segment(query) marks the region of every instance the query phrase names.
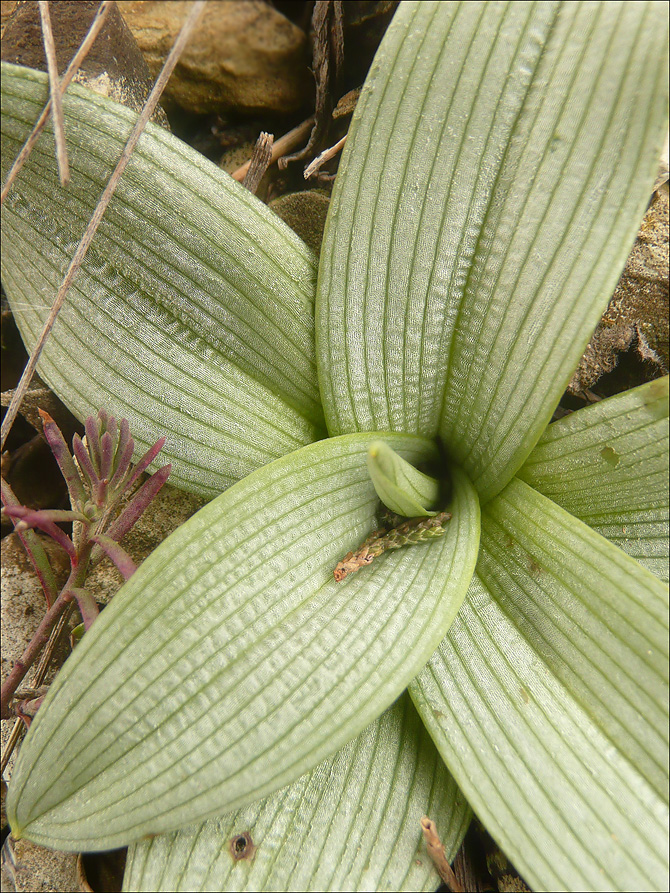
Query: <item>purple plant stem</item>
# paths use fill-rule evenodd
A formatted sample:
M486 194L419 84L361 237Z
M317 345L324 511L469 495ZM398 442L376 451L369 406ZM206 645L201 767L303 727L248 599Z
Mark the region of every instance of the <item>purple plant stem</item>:
M107 536L118 543L136 522L166 482L171 470L171 464L168 464L157 471L144 483L119 516L106 531Z
M4 720L12 715L8 710L9 704L16 690L49 637L52 627L74 596L62 592L51 607L45 614L31 641L23 653L20 660L16 661L2 686L1 701L1 716Z
M92 594L82 587L77 587L68 591L76 598L77 603L84 625L85 630L88 630L99 614L99 608Z
M113 562L125 580L129 579L137 569L137 566L123 547L116 541L105 535L100 534L92 537L92 540L99 545Z
M19 505L5 508L5 513L10 517L25 521L33 514L38 514L45 521L51 521L55 523L67 523L75 521L82 521L90 524L90 519L81 512L71 510L51 509L32 509ZM32 523L31 526L37 526Z
M116 448L116 454L115 471L110 483L113 489L116 485L121 480L128 470L134 449L134 442L130 434L129 424L126 418L122 418L119 425L118 442Z
M113 441L111 435L106 431L102 436L100 440L101 454L101 460L100 475L101 481L108 481L112 470L113 454Z
M87 442L87 449L98 477L100 476L101 463L100 440L100 433L99 426L93 416L88 416L85 421L85 430Z
M36 573L43 590L48 607L52 606L58 596L58 587L54 573L45 551L39 539L32 529L16 531L18 536L23 545ZM6 509L20 506L19 502L8 483L2 478L1 485L2 501ZM15 527L19 521L13 521Z
M66 482L72 507L82 507L85 503L87 498L82 481L60 430L51 416L40 408L39 413L42 421L44 436L59 466L62 475Z
M6 507L5 512L11 516L18 518L28 527L38 528L45 532L65 550L70 558L71 562L76 563L78 559L77 552L71 539L57 525L48 515L55 513L60 514L57 510L32 510L22 506ZM62 512L69 517L60 520L72 520L73 512Z
M123 482L129 474L130 465L135 446L133 438L129 438L126 442L120 440L117 452L116 470L110 482L110 488L114 490L118 488L122 491L122 486Z
M71 592L83 584L88 566L93 543L89 540L78 549L78 565L73 567L66 583L59 595L45 614L30 642L20 658L14 665L2 686L0 694L0 717L5 719L10 717L9 704L15 692L49 638L52 629L60 617L75 597Z
M98 483L98 476L91 462L91 459L87 450L78 434L75 434L73 438L73 452L82 470L88 478L90 483L91 489L94 490Z
M156 457L166 442L166 437L161 437L144 455L135 466L128 480L125 484L125 488L130 488Z

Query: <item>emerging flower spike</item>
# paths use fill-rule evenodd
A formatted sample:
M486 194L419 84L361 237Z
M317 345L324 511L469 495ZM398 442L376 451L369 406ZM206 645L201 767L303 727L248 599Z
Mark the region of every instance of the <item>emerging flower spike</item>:
M407 545L415 545L443 535L446 531L446 525L452 516L450 512L439 512L432 517L426 518L422 517L409 519L398 526L387 530L383 528L378 530L365 540L363 544L354 552L350 552L338 563L333 572L335 580L339 582L352 573L369 564L377 557L386 551L400 548Z
M404 459L382 440L375 440L368 449L367 464L368 471L378 496L383 504L393 512L405 517L433 516L437 513L431 510L440 501L440 484L438 480L421 472Z

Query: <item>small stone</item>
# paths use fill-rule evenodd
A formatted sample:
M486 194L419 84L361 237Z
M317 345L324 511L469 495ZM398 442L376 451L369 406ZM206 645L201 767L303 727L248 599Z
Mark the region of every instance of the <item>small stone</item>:
M299 109L306 101L313 86L308 70L309 54L306 34L271 6L260 0L229 0L225 2L208 3L202 18L192 35L166 88L166 96L186 110L201 114L231 110L245 113L272 112L286 113ZM192 5L190 1L158 2L154 0L126 0L117 4L143 53L152 75L158 73Z
M270 202L269 207L290 226L317 255L319 254L329 205L329 197L323 193L312 190L307 190L282 196Z

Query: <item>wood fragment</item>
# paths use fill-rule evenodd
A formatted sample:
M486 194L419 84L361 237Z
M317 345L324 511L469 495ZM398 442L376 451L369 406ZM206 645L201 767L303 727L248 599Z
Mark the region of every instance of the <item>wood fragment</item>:
M444 847L438 835L435 823L425 815L420 821L428 853L440 877L452 893L464 893L464 889L459 882L453 870L446 859Z
M314 118L310 117L274 142L271 149L271 157L270 164L275 162L284 155L289 152L303 141L310 131L314 123ZM250 159L232 173L232 177L239 182L243 181L249 169L252 160Z
M313 58L312 65L316 86L314 125L307 143L302 149L291 155L284 155L279 162L280 169L284 169L289 162L304 159L326 138L331 120L331 108L330 91L337 82L343 65L344 53L344 37L342 0L317 0L314 6L312 21Z
M172 48L124 148L114 171L111 176L66 272L48 317L19 382L0 429L0 448L1 450L15 419L21 402L27 390L35 370L40 355L66 297L72 282L82 263L108 205L138 141L157 105L164 88L176 64L191 33L205 10L206 0L196 0Z
M50 17L48 0L38 0L38 4L42 27L43 41L49 80L56 154L60 180L62 186L67 186L70 179L62 105L62 94L59 81L56 51Z
M362 90L361 86L349 91L341 97L332 113L333 119L336 119L347 116L353 113L355 109Z
M345 143L348 135L346 133L337 143L325 150L310 163L304 170L304 178L308 179L316 173L322 165L331 159L341 150Z
M262 178L272 161L272 149L274 141L274 136L265 132L261 132L256 142L249 164L247 171L241 184L253 194L255 194Z

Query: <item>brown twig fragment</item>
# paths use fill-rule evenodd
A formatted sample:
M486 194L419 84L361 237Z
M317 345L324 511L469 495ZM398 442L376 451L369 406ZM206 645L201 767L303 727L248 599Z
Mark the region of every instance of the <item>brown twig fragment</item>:
M338 80L342 69L344 57L344 20L342 0L316 0L313 10L311 27L313 48L312 70L314 74L316 87L314 125L307 143L300 151L282 158L279 164L279 169L284 169L289 162L304 159L326 138L329 125L331 121L331 91Z
M274 140L274 136L265 132L261 132L256 143L252 154L247 172L241 184L253 194L255 194L262 178L272 161L272 149Z
M464 893L464 889L459 882L453 870L446 859L444 847L438 835L435 823L425 815L420 821L428 853L440 877L452 893Z
M103 0L89 29L80 47L68 66L59 86L60 94L64 94L72 79L78 70L101 29L113 4L113 0ZM14 181L28 157L48 118L52 105L52 99L49 98L32 131L13 164L8 174L0 196L0 203L3 203Z
M274 163L302 142L310 131L314 123L314 118L310 117L274 142L272 147L270 164ZM251 163L251 158L239 168L233 172L231 176L239 182L243 182Z
M21 402L27 390L36 368L39 357L53 326L74 278L80 267L96 232L103 215L112 197L134 149L145 127L156 107L165 86L193 29L204 11L207 0L196 0L172 48L122 152L116 167L110 178L69 266L45 324L22 375L0 429L0 450L4 445L5 441L15 419Z
M45 679L50 661L56 646L74 608L74 603L70 603L54 628L36 666L30 685L34 688L40 687ZM13 751L26 727L22 719L17 719L8 739L1 761L1 772L4 773Z
M318 171L322 165L331 159L341 150L345 143L348 135L346 133L339 141L318 155L304 170L304 178L308 179Z
M49 79L54 133L56 148L56 155L61 185L65 187L69 182L70 176L65 137L65 132L62 105L62 94L59 82L56 51L50 17L48 0L38 0L38 4L42 27L43 41Z
M415 545L443 535L446 531L446 524L452 517L450 512L441 512L431 517L420 517L407 520L395 527L380 529L367 538L357 550L348 553L336 566L333 572L334 578L338 583L351 574L368 565L377 557L386 551L409 545Z

